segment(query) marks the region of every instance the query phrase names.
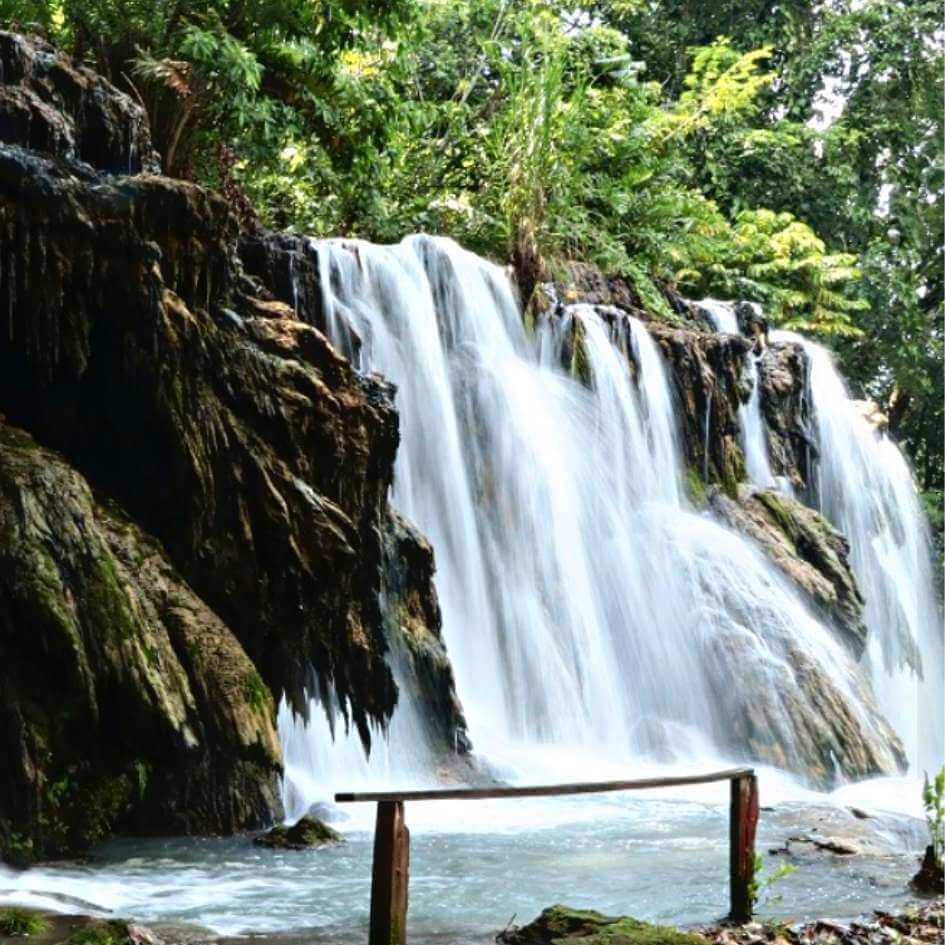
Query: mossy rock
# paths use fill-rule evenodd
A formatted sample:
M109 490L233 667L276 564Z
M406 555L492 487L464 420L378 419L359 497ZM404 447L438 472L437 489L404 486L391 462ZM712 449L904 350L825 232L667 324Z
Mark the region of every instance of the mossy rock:
M317 818L310 816L305 816L292 826L279 825L254 839L256 845L277 849L300 850L344 842L343 836Z
M127 923L119 921L93 921L72 933L67 940L67 945L131 945L132 940L129 935Z
M655 925L629 917L610 917L592 910L581 910L556 905L547 909L533 922L526 926L504 932L496 939L502 945L569 945L574 942L583 945L706 945L706 940L702 936L666 926Z

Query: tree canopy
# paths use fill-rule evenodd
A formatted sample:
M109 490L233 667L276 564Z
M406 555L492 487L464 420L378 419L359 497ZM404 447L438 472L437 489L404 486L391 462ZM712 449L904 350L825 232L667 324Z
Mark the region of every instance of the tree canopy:
M680 0L207 0L0 0L0 21L39 31L104 72L145 104L167 172L226 188L247 215L275 227L392 241L415 229L444 233L536 276L578 257L627 276L652 310L670 316L661 288L762 301L772 322L828 336L856 390L884 407L939 515L943 483L943 31L940 5L926 0L720 0L711 4Z

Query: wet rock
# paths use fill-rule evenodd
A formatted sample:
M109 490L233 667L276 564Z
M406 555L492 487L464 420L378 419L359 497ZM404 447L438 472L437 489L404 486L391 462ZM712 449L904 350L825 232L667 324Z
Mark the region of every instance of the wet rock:
M818 838L807 835L799 835L788 837L785 850L790 853L792 843L810 844L818 850L841 856L849 856L861 854L862 850L855 845L841 839L829 837Z
M307 714L310 694L338 703L368 746L373 722L385 725L399 699L389 660L401 637L420 641L408 658L418 690L430 699L444 751L463 744L460 713L442 643L428 544L391 514L388 498L399 435L392 387L378 377L361 377L311 323L308 296L294 310L246 270L239 255L240 226L223 197L195 185L146 173L118 178L109 134L84 124L99 121L95 107L70 108L50 97L76 148L8 122L0 146L0 412L63 455L78 476L121 504L122 514L161 543L163 559L206 610L237 640L254 674L244 688L248 701L261 706L271 733L274 709L268 693L285 694L294 710ZM152 725L155 747L166 736L167 768L155 764L149 783L169 790L162 810L155 791L153 824L177 824L173 831L229 831L271 819L272 797L262 798L256 768L247 768L241 808L233 773L216 769L213 743L230 709L224 704L207 707L215 723L198 736L207 770L180 777L173 726ZM7 36L0 97L18 96L20 84L52 82L42 63L60 62L70 81L87 82L111 120L122 121L146 168L144 141L120 93L39 45ZM101 747L119 746L102 771L125 778L123 732L140 713L117 681L107 692L136 709L100 717L98 675L108 664L95 649L63 669L92 731L106 724ZM0 808L8 857L53 783L41 772L21 783L0 769L0 791L17 797L15 808ZM99 831L74 831L67 843L44 835L35 839L40 849L78 849L86 837L107 835L119 822L132 830L143 801L130 787L112 803ZM1 720L26 772L43 743L32 714L12 711ZM30 622L15 616L7 631L17 647L33 633ZM87 607L87 588L64 582L76 608ZM34 583L23 608L42 608L42 588ZM194 690L202 683L183 661L178 676ZM122 610L111 607L102 621L110 633ZM200 786L218 777L215 797L203 799ZM256 765L278 764L263 750ZM100 153L79 146L100 139ZM174 717L181 726L188 714L179 706ZM63 656L43 650L51 666ZM193 787L188 806L180 798Z
M756 541L783 573L800 588L810 602L835 628L856 659L861 656L866 643L867 629L864 620L864 602L850 564L848 542L832 525L817 512L785 494L771 490L756 490L745 484L739 484L734 499L716 490L710 496L710 507L722 521Z
M0 786L0 850L7 859L23 861L84 850L119 829L182 833L198 831L229 832L263 823L279 810L280 751L274 726L272 697L234 635L182 580L158 544L124 517L119 509L96 502L84 478L59 457L14 428L0 424L0 664L4 672L0 700L0 744L5 761Z
M740 333L753 342L756 352L762 351L767 344L768 324L760 304L748 301L740 301L735 303L734 310Z
M733 750L783 769L803 771L810 784L824 790L833 787L838 776L854 780L882 774L891 775L905 771L906 757L900 741L878 710L866 680L838 680L795 641L786 641L784 659L775 663L760 658L749 636L735 627L717 635L707 643L707 656L718 663L719 678L738 679L739 685L728 690L729 717L724 731L718 732L720 738L728 738ZM856 696L851 699L848 686L856 686Z
M0 31L0 142L18 145L58 157L81 161L98 169L121 174L160 171L160 160L153 148L144 108L92 70L74 62L41 39Z
M538 918L526 926L507 929L498 935L496 940L499 945L581 945L705 945L706 941L701 935L666 926L655 925L628 917L610 917L592 910L577 910L559 904L544 910Z
M72 459L91 480L120 499L130 515L162 541L176 567L237 634L268 685L305 712L312 670L353 705L354 720L367 740L369 715L382 721L394 707L396 690L386 665L379 595L383 533L398 433L389 387L379 380L359 377L316 329L259 307L235 282L234 223L220 197L189 184L146 176L88 186L33 155L5 155L0 145L0 228L7 223L0 268L18 277L0 281L0 298L8 320L0 346L0 409Z
M768 345L759 364L762 410L766 424L769 458L773 473L786 478L805 500L810 498L810 473L817 451L811 427L811 416L807 386L808 365L802 348L795 343L779 343Z
M291 826L278 825L253 840L254 844L274 849L300 850L344 842L343 836L314 816L307 815Z
M736 494L738 482L746 478L744 457L739 440L738 408L750 395L744 381L745 360L752 344L741 336L683 329L674 329L651 321L647 326L663 353L673 382L679 411L686 460L690 471L690 490L697 500L705 486L718 483L729 496Z
M239 254L247 273L258 279L263 291L291 308L295 317L312 325L327 333L321 301L321 290L317 256L310 246L311 241L306 237L263 231L243 235L240 243Z
M384 617L391 649L390 660L400 663L398 677L402 688L407 688L418 704L430 707L430 722L442 743L460 754L468 752L472 746L468 736L465 718L457 695L452 667L441 635L442 619L438 601L432 589L435 566L433 548L420 532L398 513L391 511L385 531L382 594L386 602Z

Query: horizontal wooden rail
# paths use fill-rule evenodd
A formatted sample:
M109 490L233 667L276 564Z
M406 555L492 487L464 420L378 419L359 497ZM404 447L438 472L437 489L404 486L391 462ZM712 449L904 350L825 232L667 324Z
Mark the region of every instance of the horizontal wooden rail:
M435 789L397 792L335 793L335 801L339 803L438 800L467 800L520 797L534 797L597 793L680 786L721 781L751 775L754 769L743 767L704 774L659 778L597 782L583 782L554 785Z
M409 870L409 832L405 824L404 805L406 801L439 800L470 800L520 797L540 797L649 789L725 781L731 781L730 808L730 917L736 922L745 922L751 917L753 902L754 843L759 807L757 781L752 768L742 767L696 775L661 778L535 786L481 788L461 788L396 792L336 793L335 802L378 802L372 871L371 911L369 945L405 945Z

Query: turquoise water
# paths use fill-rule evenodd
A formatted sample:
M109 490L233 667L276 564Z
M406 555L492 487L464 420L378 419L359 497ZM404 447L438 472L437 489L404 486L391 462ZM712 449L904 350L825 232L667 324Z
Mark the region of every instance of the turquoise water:
M727 785L715 785L686 798L649 794L603 795L589 798L407 804L407 820L412 829L409 927L411 943L488 943L508 923L524 924L554 902L682 924L711 921L725 914L728 903L728 828ZM342 945L366 940L373 836L367 826L371 805L363 805L356 820L348 820L346 844L312 851L271 851L253 846L249 838L116 841L100 849L89 863L49 865L21 873L0 873L0 900L41 901L32 893L48 892L77 897L118 915L148 922L180 919L226 934L293 932L292 941ZM808 852L796 843L798 870L769 891L781 899L762 901L760 914L798 919L852 917L875 908L900 908L910 899L906 885L915 868L915 851L924 841L921 822L900 816L857 821L838 803L835 818L861 833L854 841L872 852L848 857ZM757 845L770 871L787 858L766 852L798 833L836 833L836 823L824 827L822 806L793 801L762 812Z

